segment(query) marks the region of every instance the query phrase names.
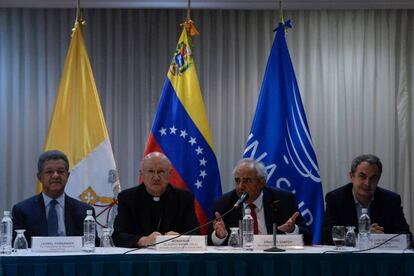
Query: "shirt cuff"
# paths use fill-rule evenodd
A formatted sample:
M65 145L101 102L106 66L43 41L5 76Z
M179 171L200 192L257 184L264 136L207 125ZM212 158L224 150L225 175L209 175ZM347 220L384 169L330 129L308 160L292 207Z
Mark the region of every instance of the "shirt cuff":
M212 236L211 236L213 244L216 245L222 245L227 237L228 233L226 233L225 237L222 239L221 239L218 237L217 236L215 231L213 231Z
M295 227L294 230L290 233L285 233L288 235L295 235L299 234L299 228L295 223Z

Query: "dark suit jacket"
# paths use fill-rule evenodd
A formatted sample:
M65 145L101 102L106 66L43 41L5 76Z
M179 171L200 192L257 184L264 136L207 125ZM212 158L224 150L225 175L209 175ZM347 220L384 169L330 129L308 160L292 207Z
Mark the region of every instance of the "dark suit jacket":
M153 228L150 222L151 221L150 212L145 204L149 196L146 191L145 184L122 191L118 196L118 214L115 220L113 238L115 245L121 247L136 247L136 243L141 237L146 236L157 230ZM175 188L169 183L167 189L161 197L161 201L163 205L158 231L163 234L169 231L174 231L182 234L183 233L199 226L194 207L194 197L192 193L188 191ZM192 234L199 234L199 230L195 230Z
M297 203L293 195L289 192L277 188L263 187L263 205L267 231L268 234L272 234L273 230L273 222L276 222L278 226L284 224L292 216L294 212L298 211ZM216 200L213 204L213 214L217 211L222 215L231 209L238 199L235 189L225 194ZM222 218L226 226L228 233L230 233L230 227L239 227L239 222L242 218L242 208L238 208ZM304 240L306 244L310 244L312 240L312 234L305 225L303 218L299 216L296 222L299 228L299 233L304 235ZM212 244L211 235L214 229L213 229L212 224L209 228L209 244ZM227 245L228 236L223 244L223 245ZM277 231L281 234L284 232Z
M356 233L358 230L358 220L354 198L352 192L353 183L350 183L326 194L326 206L324 218L322 238L324 244L333 244L331 233L332 226L336 225L347 226L356 226ZM393 192L377 187L374 193L374 199L371 203L370 208L370 213L371 223L377 223L382 227L384 227L384 233L406 233L411 235L408 225L405 218L401 204L401 199L399 195Z
M48 229L46 211L42 194L41 193L29 198L13 206L12 213L13 225L13 229L25 229L25 235L30 247L32 236L48 236ZM86 210L93 209L92 207L65 194L65 208L64 213L66 236L83 236L83 222L86 215Z

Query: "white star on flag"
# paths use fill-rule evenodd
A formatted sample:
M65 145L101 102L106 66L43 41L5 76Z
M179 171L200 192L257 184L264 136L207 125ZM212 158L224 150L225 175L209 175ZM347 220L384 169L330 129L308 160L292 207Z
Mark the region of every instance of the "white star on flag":
M204 178L207 176L206 172L207 171L203 170L201 171L200 172L200 176Z
M203 158L204 159L199 160L200 162L200 166L206 166L207 161Z
M161 136L168 134L166 132L166 128L161 128L159 131Z
M199 145L197 149L194 150L197 152L197 156L198 155L203 153L203 147L202 149Z
M185 131L187 130L181 130L180 133L180 137L186 138L185 137L189 134Z
M189 143L192 145L196 144L197 142L196 143L196 138L194 137L190 137Z
M174 124L170 129L170 134L176 134L177 128L175 128Z
M196 189L202 188L202 182L198 180L197 181L194 185L198 188Z

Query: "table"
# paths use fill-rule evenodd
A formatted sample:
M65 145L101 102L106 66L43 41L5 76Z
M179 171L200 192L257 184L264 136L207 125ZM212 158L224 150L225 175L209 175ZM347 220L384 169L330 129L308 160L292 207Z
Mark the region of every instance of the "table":
M191 275L232 275L236 276L261 275L359 275L367 276L372 275L387 275L410 276L414 275L414 254L412 250L400 251L390 251L376 250L366 253L350 253L346 250L342 253L324 253L333 247L322 246L324 247L307 247L303 250L291 250L281 253L268 253L260 251L249 252L230 249L226 247L210 247L204 252L162 252L149 249L144 249L126 255L121 254L128 250L124 248L97 248L94 253L32 253L21 256L12 255L0 257L0 276L31 275L62 275L66 276L79 275L91 275L95 276L108 275L178 275L182 276Z

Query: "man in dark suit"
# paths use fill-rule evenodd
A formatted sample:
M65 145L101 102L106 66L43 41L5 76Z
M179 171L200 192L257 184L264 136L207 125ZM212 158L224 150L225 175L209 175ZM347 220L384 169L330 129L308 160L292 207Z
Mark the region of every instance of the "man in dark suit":
M352 162L349 175L352 182L326 194L326 206L324 218L322 239L324 244L333 244L331 233L332 226L336 225L349 226L355 226L358 230L358 220L361 215L362 208L367 208L372 223L370 229L371 233L406 233L412 236L405 218L401 204L401 199L399 195L395 193L382 188L377 187L382 171L382 164L379 158L374 155L367 154L358 156Z
M83 236L83 221L86 216L86 211L93 208L86 204L70 197L64 193L65 186L69 177L69 162L66 155L62 151L52 150L43 153L38 160L38 169L37 178L42 184L42 192L38 195L31 197L15 205L12 210L13 224L13 229L25 229L25 235L30 247L32 236Z
M123 247L145 247L155 243L156 236L164 234L169 235L176 235L186 232L199 226L194 207L194 197L192 193L188 191L175 188L169 183L169 179L171 172L171 165L169 160L164 154L157 152L152 152L145 156L141 164L140 174L144 184L122 191L118 196L118 214L114 223L114 232L112 236L116 246ZM199 230L196 230L190 234L199 234Z
M310 243L312 239L312 235L305 225L303 220L298 211L297 203L293 195L289 192L279 189L266 187L267 172L265 166L260 162L250 159L242 159L238 163L233 172L236 188L216 200L213 205L213 209L215 213L216 220L213 225L209 230L209 243L216 245L227 245L228 235L230 227L239 227L239 222L242 218L242 209L250 208L253 217L257 222L255 228L255 234L272 234L273 230L273 223L276 222L278 226L278 232L282 233L303 234L305 243ZM234 205L241 195L246 192L249 194L247 201L241 206L222 217L222 215L232 209Z

